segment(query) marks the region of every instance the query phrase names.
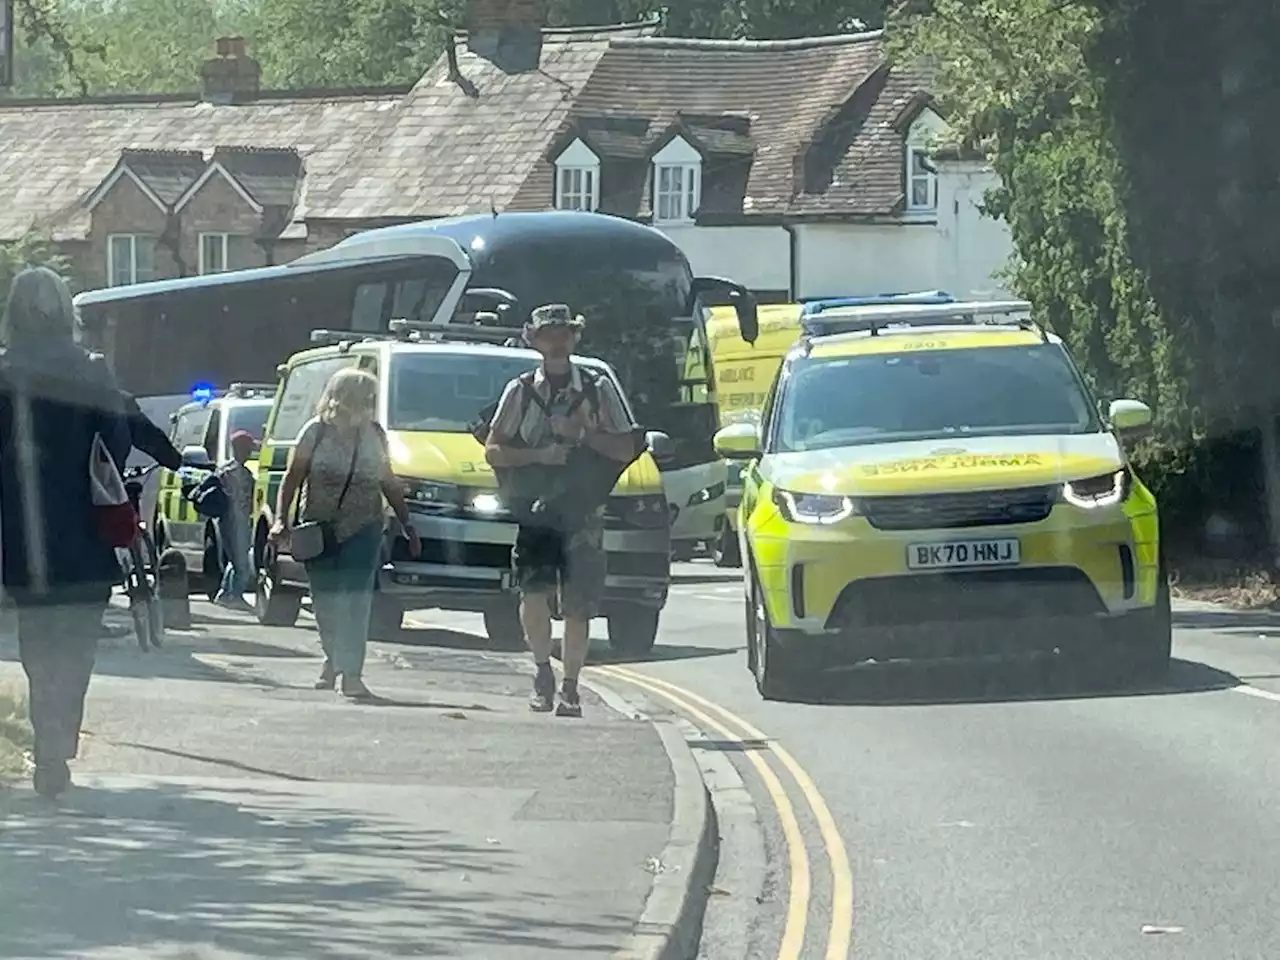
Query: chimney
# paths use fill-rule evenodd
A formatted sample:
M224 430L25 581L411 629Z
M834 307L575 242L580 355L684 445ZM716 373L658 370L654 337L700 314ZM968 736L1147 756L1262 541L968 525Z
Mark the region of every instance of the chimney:
M530 72L539 68L543 29L546 25L548 0L466 0L467 47L471 53L491 61L506 73Z
M204 62L201 69L202 90L203 98L206 102L223 105L250 102L256 99L260 91L261 69L260 64L247 54L245 40L241 37L224 37L216 39L216 56Z

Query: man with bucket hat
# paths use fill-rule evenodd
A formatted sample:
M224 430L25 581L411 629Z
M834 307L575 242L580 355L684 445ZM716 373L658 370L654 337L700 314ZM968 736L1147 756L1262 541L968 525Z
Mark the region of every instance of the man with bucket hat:
M551 662L552 599L557 597L564 628L562 659L564 676L555 710L558 716L582 716L577 679L588 655L590 619L598 614L605 584L606 560L603 548L603 515L605 502L617 478L643 450L643 432L635 425L611 380L571 361L584 324L566 304L548 304L532 310L523 338L543 357L538 369L509 381L489 423L485 454L498 478L501 491L518 519L517 539L512 555L513 579L521 594L520 620L537 669L530 708L540 712L551 711L557 688Z

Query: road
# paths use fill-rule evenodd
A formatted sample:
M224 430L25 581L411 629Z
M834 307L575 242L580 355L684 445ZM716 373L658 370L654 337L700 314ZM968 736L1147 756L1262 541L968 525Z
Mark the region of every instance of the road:
M1280 950L1280 617L1185 610L1178 614L1174 670L1159 690L1083 690L1062 676L1038 670L955 669L838 676L814 703L762 702L744 665L741 593L736 584L680 583L665 613L659 648L648 662L619 664L598 644L593 676L655 712L670 711L690 719L703 733L697 749L730 758L758 810L766 862L757 874L734 863L737 856L752 857L751 843L727 839L701 954L710 960L821 958L1014 960L1060 958L1275 958ZM479 632L466 616L420 613L422 622Z

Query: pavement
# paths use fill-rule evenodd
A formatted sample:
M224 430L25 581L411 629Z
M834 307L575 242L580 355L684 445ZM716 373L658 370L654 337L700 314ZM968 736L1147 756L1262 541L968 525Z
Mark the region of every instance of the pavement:
M196 602L194 631L172 634L164 651L143 654L130 638L104 641L91 691L81 757L73 766L78 787L53 809L23 787L0 793L0 957L347 958L379 957L530 958L691 956L714 862L715 834L706 795L683 735L668 723L651 724L608 688L585 690L583 720L530 714L527 657L483 653L449 635L414 650L412 663L383 646L371 656L365 678L382 702L358 706L311 687L320 663L313 630L262 628L247 617ZM21 677L11 634L0 639L0 682Z

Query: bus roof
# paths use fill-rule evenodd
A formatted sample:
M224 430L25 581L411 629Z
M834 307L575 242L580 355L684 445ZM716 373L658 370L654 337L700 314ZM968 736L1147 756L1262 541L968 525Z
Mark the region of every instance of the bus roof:
M677 246L664 234L655 228L619 217L591 212L558 210L552 211L470 215L424 221L363 231L340 241L334 249L345 249L409 237L443 236L452 239L477 262L505 247L542 242L549 235L555 236L557 242L583 242L646 244L657 250L670 251Z
M406 235L372 249L351 255L334 254L341 245L307 255L286 264L104 288L82 292L75 297L76 306L87 306L140 299L168 293L226 288L274 280L296 280L311 274L337 270L371 262L401 260L419 257L447 260L460 270L471 270L471 261L455 239L426 232Z

